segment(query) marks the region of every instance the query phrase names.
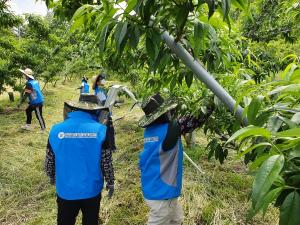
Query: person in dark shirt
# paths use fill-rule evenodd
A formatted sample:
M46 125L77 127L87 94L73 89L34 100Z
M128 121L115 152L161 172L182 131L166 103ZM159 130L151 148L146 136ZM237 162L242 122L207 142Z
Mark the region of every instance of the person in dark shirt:
M191 131L200 126L199 120L191 116L181 117L178 121L174 116L177 104L169 100L165 102L160 94L155 94L145 101L142 105L142 109L145 114L139 121L139 126L145 128L144 135L144 148L140 155L139 165L141 172L141 181L143 194L146 202L150 209L148 225L162 225L175 224L180 225L183 221L183 211L178 199L181 193L183 168L183 147L181 141L181 135Z
M46 127L45 122L43 116L43 107L44 97L41 91L38 83L34 78L32 70L28 68L24 70L19 69L20 72L22 72L26 80L27 80L25 88L23 92L24 93L18 106L24 102L27 97L29 98L29 103L27 108L26 109L26 125L22 126L21 128L26 130L30 130L30 127L32 119L32 112L35 111L36 117L38 120L42 131L44 131Z
M82 95L79 102L65 102L64 113L65 120L58 124L54 125L51 129L48 140L45 162L45 171L50 179L50 183L56 185L57 201L58 210L57 217L57 225L71 225L75 224L79 210L81 210L83 215L82 220L83 225L95 225L99 223L98 219L102 189L105 179L109 198L112 197L114 190L114 169L112 163L112 155L109 144L106 126L101 123L108 120L101 115L104 111L108 116L108 109L100 106L95 95ZM104 120L99 121L99 118L104 118Z

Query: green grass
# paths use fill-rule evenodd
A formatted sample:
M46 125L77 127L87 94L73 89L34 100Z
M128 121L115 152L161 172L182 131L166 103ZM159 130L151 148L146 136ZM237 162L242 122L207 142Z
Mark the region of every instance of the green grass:
M47 134L40 134L37 119L33 117L33 131L21 131L20 127L25 121L25 111L15 109L16 103L9 103L6 95L0 99L0 141L1 145L0 152L0 224L14 224L47 225L56 224L56 207L55 188L49 184L48 180L44 173L43 168L47 138ZM184 225L198 224L214 224L219 225L246 224L245 219L250 204L248 198L251 187L252 179L243 163L232 158L228 160L221 166L215 161L208 162L206 158L205 145L207 143L204 134L197 132L197 145L192 149L187 150L188 154L199 164L206 173L204 176L200 175L189 162L185 160L183 192L180 200L183 204L185 215ZM125 116L125 118L115 123L117 144L118 150L114 155L114 162L116 181L115 194L111 200L106 199L107 191L103 191L100 216L102 224L119 225L131 225L146 224L148 209L143 200L140 188L140 176L138 168L138 156L143 144L143 130L137 126L137 122L142 113L140 109L135 108L130 114L128 110L132 104L125 98L125 104L120 108L114 108L114 117ZM56 88L49 86L45 92L46 102L44 109L44 115L48 131L53 124L62 120L62 107L65 100L78 98L78 90L74 90L80 82L71 81L63 86L60 82ZM248 224L259 224L272 225L278 224L278 212L272 207L263 219L260 215Z

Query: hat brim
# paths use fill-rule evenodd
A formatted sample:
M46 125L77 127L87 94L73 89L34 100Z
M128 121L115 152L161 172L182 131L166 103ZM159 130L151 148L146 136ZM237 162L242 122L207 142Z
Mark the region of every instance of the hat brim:
M70 107L81 110L90 111L94 111L102 109L108 109L108 107L102 106L99 105L94 103L80 102L75 102L69 101L64 103L66 104Z
M31 79L34 79L34 76L30 75L25 72L25 70L19 69L19 71L23 73L23 74Z
M157 119L162 115L172 109L176 108L178 104L170 101L166 101L168 102L164 102L156 111L149 115L145 115L139 120L138 125L141 127L145 127L152 123L153 122Z

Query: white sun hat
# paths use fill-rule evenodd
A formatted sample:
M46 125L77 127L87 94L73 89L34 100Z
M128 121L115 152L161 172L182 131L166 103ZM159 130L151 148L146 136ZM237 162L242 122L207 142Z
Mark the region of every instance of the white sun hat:
M24 70L19 69L20 73L21 72L26 76L31 79L35 79L34 78L33 74L32 76L33 72L30 68L27 68Z

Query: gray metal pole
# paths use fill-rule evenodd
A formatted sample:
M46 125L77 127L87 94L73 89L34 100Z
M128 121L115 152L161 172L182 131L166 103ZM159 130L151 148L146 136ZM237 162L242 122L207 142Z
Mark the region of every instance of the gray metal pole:
M201 66L198 61L193 58L180 43L175 42L174 38L166 31L164 31L161 36L162 38L170 49L177 55L177 57L181 59L185 65L193 71L197 78L203 82L231 111L236 117L242 121L245 126L247 123L247 119L242 116L243 112L243 108L239 105L236 110L234 110L236 102L220 84Z

